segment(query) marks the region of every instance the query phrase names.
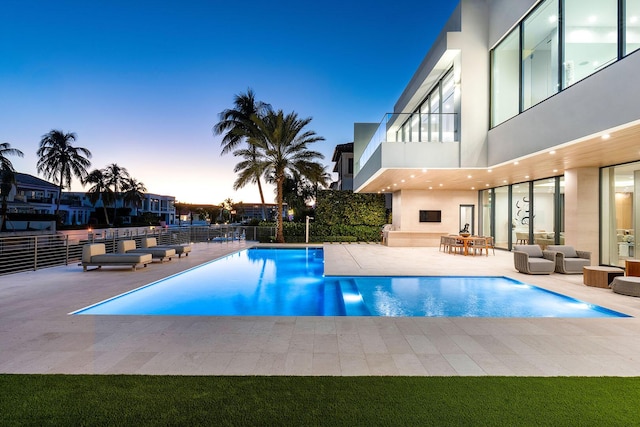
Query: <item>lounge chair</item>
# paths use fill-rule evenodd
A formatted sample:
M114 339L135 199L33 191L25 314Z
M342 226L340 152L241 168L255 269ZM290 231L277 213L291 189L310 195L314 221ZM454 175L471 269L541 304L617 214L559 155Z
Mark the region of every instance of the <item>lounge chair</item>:
M583 274L583 267L591 265L591 253L587 251L576 251L572 246L564 245L548 245L545 251L555 252L555 263L556 261L555 271L564 274Z
M546 251L543 252L539 245L514 245L514 266L519 272L527 274L550 274L554 272L555 268L555 253Z
M87 244L83 246L82 259L81 265L83 266L83 271L88 271L87 266L95 266L99 269L103 266L131 266L134 271L138 265L143 265L145 268L147 264L152 262L152 258L151 254L137 253L106 253L105 243L95 243L93 244Z
M145 253L150 254L155 259L159 259L162 263L165 259L171 260L172 257L176 255L175 249L161 248L136 248L136 244L134 240L122 240L118 242L118 253Z
M151 248L174 249L179 258L183 255L188 256L191 251L191 246L187 245L157 245L157 238L143 238L141 242L141 247L144 249Z

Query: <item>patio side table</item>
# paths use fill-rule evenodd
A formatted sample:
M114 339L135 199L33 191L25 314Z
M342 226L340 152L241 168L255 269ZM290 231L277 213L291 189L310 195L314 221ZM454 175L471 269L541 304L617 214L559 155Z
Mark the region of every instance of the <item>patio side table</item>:
M585 285L593 287L608 288L610 284L616 276L624 276L624 270L616 267L598 266L583 266L583 282Z

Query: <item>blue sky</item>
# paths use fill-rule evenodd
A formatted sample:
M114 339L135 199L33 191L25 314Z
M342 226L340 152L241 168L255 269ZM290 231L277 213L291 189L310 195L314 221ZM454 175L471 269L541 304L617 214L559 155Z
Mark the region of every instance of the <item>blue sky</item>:
M325 0L320 2L187 0L183 1L98 0L94 1L58 0L4 0L0 17L0 142L8 142L25 153L25 158L10 158L18 171L36 175L37 150L40 137L54 128L78 134L76 144L92 151L92 168L102 168L113 162L128 169L131 175L145 184L149 192L175 196L179 201L191 203L219 203L230 196L234 201L259 202L257 189L251 186L237 192L232 189L236 159L231 155L220 157L220 139L210 132L221 110L231 107L234 95L252 88L259 99L287 112L295 111L302 117L314 117L309 127L327 140L313 147L324 154L328 171L332 171L331 155L336 144L353 141L353 122L380 122L385 112L389 112L458 2L409 0L356 2ZM268 201L275 199L270 187L265 195ZM79 183L75 183L72 190L83 191Z

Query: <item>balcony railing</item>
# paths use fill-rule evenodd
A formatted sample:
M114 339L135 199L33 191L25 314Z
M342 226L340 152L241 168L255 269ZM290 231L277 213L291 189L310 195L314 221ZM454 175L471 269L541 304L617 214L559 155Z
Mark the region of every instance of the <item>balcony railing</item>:
M358 170L361 170L374 153L383 142L438 142L440 143L451 142L458 140L458 119L456 113L387 113L379 125L360 158L358 164Z

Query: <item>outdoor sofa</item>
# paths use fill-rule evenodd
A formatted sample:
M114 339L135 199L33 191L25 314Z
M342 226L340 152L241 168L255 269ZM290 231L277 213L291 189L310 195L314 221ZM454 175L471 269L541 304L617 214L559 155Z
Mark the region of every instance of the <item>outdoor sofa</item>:
M564 274L583 274L583 266L591 266L591 252L575 250L574 247L567 245L548 245L545 251L555 252L555 271Z
M87 266L95 266L99 269L103 266L131 266L134 271L139 264L145 266L153 261L151 254L145 253L106 253L105 243L94 243L83 245L82 260L81 264L84 271L88 271Z
M141 247L144 249L153 248L170 249L174 249L179 258L183 255L188 256L191 251L191 246L187 245L157 245L157 240L154 236L153 238L143 238L141 242Z
M555 252L543 251L538 244L533 245L514 245L513 256L514 254L514 266L519 272L527 274L550 274L554 272L556 263L555 258Z
M135 240L122 240L118 242L118 253L124 253L128 254L143 253L150 254L154 259L158 259L162 262L166 259L171 260L172 257L176 255L175 249L161 248L136 248L136 244Z

